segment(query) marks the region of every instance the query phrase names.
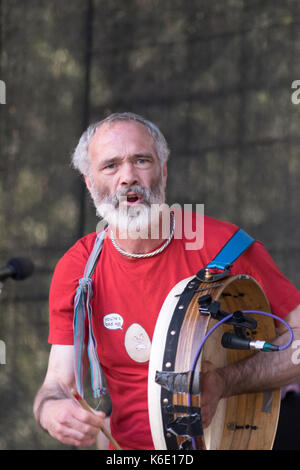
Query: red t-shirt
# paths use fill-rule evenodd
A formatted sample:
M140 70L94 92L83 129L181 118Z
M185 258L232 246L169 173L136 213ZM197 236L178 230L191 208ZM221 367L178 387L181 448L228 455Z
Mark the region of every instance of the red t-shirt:
M237 229L235 225L205 216L203 249L185 251L185 244L187 240L174 238L166 249L160 254L149 258L135 259L125 257L114 248L109 237L104 240L103 248L93 276L93 298L91 304L93 311L93 327L98 347L97 351L106 380L112 403L111 426L112 434L123 450L142 450L153 449L148 413L147 388L148 362L137 362L131 358L127 352L124 344L126 331L134 323L141 325L151 340L157 318L163 303L169 292L179 281L195 274L213 259ZM96 238L97 233L91 233L78 241L58 262L53 277L50 290L50 322L49 343L54 344L73 344L73 309L75 292ZM261 243L256 241L234 264L232 273L248 274L258 281L269 300L273 313L281 317L285 316L300 303L300 292L282 275ZM111 327L104 318L111 320L111 314L116 314L115 318L123 320L118 327Z

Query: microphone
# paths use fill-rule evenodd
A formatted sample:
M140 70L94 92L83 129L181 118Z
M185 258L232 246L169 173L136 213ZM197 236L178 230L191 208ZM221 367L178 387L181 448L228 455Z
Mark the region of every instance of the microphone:
M245 350L250 349L264 351L268 352L273 351L279 351L279 346L273 344L266 341L248 339L239 337L233 333L229 332L225 332L222 337L221 343L223 347L231 349L238 349Z
M34 265L30 259L26 258L18 257L20 258L12 258L8 261L6 266L0 268L0 282L5 280L10 277L16 280L22 280L28 277L33 273L34 269Z

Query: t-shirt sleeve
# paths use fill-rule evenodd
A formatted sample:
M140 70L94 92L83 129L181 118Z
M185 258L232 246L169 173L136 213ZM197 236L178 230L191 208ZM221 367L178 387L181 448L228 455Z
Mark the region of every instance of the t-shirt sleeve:
M50 344L54 344L73 345L73 327L74 305L74 299L79 280L83 275L84 269L89 256L88 248L83 240L79 240L73 247L68 250L64 256L60 259L55 268L50 286L49 297L49 333L48 340Z
M261 286L270 304L271 309L274 314L282 318L289 314L293 309L300 305L300 292L283 274L277 266L269 253L261 242L255 242L240 258L236 263L236 268L240 273L243 269L245 273L251 275Z

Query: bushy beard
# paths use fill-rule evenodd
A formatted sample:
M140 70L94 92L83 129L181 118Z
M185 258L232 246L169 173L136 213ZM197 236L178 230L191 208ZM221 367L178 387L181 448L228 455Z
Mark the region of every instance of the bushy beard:
M146 188L140 185L133 185L129 187L119 189L115 194L107 194L100 195L92 179L91 180L91 195L96 209L97 215L103 218L109 225L118 229L120 238L127 238L128 234L132 238L148 238L149 234L149 227L151 227L151 233L157 231L159 224L159 215L161 210L161 206L165 206L165 195L162 181L153 184L151 188ZM139 204L128 206L123 202L127 200L127 193L135 193L141 196L142 200Z

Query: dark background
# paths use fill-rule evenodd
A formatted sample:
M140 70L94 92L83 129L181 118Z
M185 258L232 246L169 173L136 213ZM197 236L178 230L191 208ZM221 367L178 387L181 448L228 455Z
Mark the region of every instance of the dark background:
M4 265L11 256L29 256L36 265L35 275L23 282L7 281L0 299L0 339L6 343L6 364L0 364L0 449L66 449L37 428L32 416L32 402L45 374L48 356L48 291L52 272L59 258L78 238L95 229L97 222L93 207L79 177L70 167L70 155L87 124L116 111L132 111L143 115L158 124L170 144L168 200L170 204L205 203L205 214L236 223L264 243L286 276L300 288L300 247L299 242L300 164L299 153L300 105L291 103L292 82L300 78L300 5L298 0L188 0L74 0L70 2L38 0L0 0L1 56L0 79L6 82L6 104L0 105L1 120L0 193L0 265Z

